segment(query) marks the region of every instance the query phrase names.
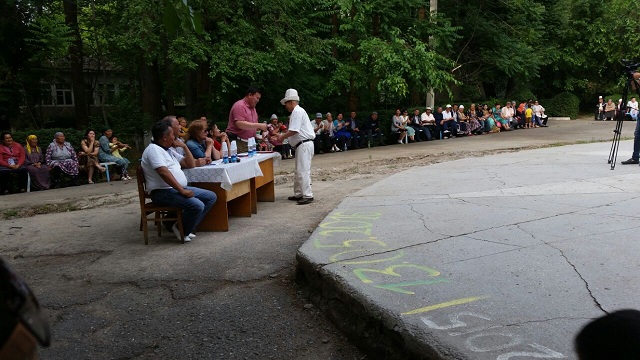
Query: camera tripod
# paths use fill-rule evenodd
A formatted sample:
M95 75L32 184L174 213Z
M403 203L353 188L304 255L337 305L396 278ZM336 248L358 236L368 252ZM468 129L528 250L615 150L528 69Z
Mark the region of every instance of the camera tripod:
M620 105L620 110L616 115L616 126L614 130L614 135L608 160L608 162L611 166L611 170L615 169L620 139L621 137L622 127L624 120L631 117L628 111L622 111L626 106L629 93L632 87L633 86L640 96L640 84L634 76L640 66L640 62L629 60L622 60L628 80L626 82L622 96L622 102Z

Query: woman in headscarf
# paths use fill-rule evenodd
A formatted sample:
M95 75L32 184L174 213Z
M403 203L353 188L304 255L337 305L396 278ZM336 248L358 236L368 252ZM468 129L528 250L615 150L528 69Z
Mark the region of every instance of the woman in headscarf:
M31 179L31 188L39 190L46 190L50 188L50 168L45 163L45 156L38 144L38 140L36 135L29 135L24 149L26 157L25 164L26 167Z
M121 157L117 157L112 154L112 149L110 146L110 140L113 135L112 129L108 128L103 131L103 135L100 137L99 142L100 149L99 150L98 157L101 162L112 162L116 163L116 167L119 173L121 180L132 180L128 175L127 168L129 164L129 160L125 158Z
M61 131L54 134L54 139L46 150L46 163L52 170L54 182L54 188L59 188L61 174L64 173L70 176L72 186L78 186L77 177L79 170L78 158L74 149L69 143L65 141L65 136Z
M87 173L89 184L93 184L93 178L94 168L99 170L100 172L104 172L107 170L99 164L98 156L99 148L98 142L95 138L95 131L89 128L85 133L85 137L81 141L81 150L78 154L80 167Z
M26 190L27 178L27 171L24 165L25 159L25 154L22 146L14 141L11 134L7 132L1 134L0 155L0 194L3 195L9 193L11 186L10 180L12 174L18 174L19 188L22 192Z

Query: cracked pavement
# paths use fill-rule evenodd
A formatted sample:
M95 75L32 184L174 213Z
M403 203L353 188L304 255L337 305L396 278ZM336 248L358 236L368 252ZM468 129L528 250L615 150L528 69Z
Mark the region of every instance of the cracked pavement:
M612 172L606 162L610 143L593 143L507 153L479 158L469 158L412 169L394 175L346 198L320 225L299 250L299 261L310 266L302 266L311 278L317 277L319 283L331 283L343 297L348 295L357 304L366 304L370 322L384 327L381 337L396 336L396 346L405 348L412 357L453 359L575 358L572 348L573 337L589 320L615 310L637 306L636 296L640 292L637 232L640 222L640 169L636 166L619 166Z
M551 128L321 155L313 158L314 205L300 208L285 199L291 193L293 161L282 161L276 172L276 203L259 203L259 213L249 218L232 218L229 233L201 233L191 244L181 245L164 231L162 239L151 233L149 246L144 246L138 227L139 211L134 183L115 182L1 197L0 252L27 281L38 297L53 328L53 346L40 352L43 359L156 359L160 358L235 359L362 359L365 355L353 346L359 343L374 358L403 358L391 349L399 336L403 346L425 357L435 351L444 358L495 358L496 349L520 340L518 347L504 351L535 352L553 359L570 351L553 347L561 328L565 337L589 318L601 313L586 294L584 282L557 252L542 242L560 247L588 282L594 295L606 310L633 305L637 267L627 265L635 249L624 249L640 227L635 209L636 170L621 167L601 178L578 176L576 169L566 169L562 183L572 182L569 187L560 186L527 157L514 151L570 142L602 140L610 134L611 124L602 122L577 123L573 121L553 123ZM307 275L301 255L296 269L295 252L327 214L337 214L345 206L381 213L363 223L349 223L351 232L336 232L314 261L322 282L329 284L320 295L293 282ZM407 315L401 313L453 300L464 299L469 302ZM380 180L394 182L394 190L383 192L367 187ZM531 187L522 186L510 169L522 166ZM487 154L499 154L497 160L478 175ZM538 183L558 196L540 197ZM324 315L352 336L349 342ZM499 190L482 182L496 177ZM630 150L630 141L621 142L621 151ZM363 323L367 317L382 319L376 323ZM486 352L469 356L469 348ZM383 332L387 341L377 339L376 332ZM570 214L558 217L557 207ZM592 166L603 160L587 158ZM600 241L607 251L591 243Z

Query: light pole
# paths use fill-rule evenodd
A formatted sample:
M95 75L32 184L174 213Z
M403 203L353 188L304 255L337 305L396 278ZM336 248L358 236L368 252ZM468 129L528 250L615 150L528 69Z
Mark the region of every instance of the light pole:
M432 86L426 95L426 106L429 107L434 108L434 101L435 95ZM430 15L437 13L437 0L430 0ZM433 46L433 39L431 36L429 40L431 46L432 44Z

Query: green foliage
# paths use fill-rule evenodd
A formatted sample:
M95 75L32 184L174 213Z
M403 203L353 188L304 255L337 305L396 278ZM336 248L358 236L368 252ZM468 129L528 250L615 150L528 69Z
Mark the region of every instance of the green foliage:
M533 93L532 91L526 88L523 88L511 94L512 101L515 101L519 103L521 101L525 101L537 99L537 98Z
M453 97L451 87L460 86L458 98L466 103L480 99L524 100L538 96L548 98L567 90L586 100L601 94L621 92L621 58L640 58L640 38L640 1L610 0L605 6L598 0L512 0L497 2L478 0L439 0L440 13L429 13L429 3L421 0L373 0L369 1L319 0L260 1L186 0L94 0L78 2L78 19L89 85L94 88L114 74L138 85L140 89L116 101L96 124L107 122L124 138L139 139L158 114L176 111L174 105L184 98L186 115L204 114L224 125L231 104L241 97L248 84L263 87L263 96L257 111L263 116L284 112L278 101L286 88L297 88L308 111L317 111L383 108L422 100L429 89L434 87L439 97ZM21 124L46 127L65 126L74 119L56 118L52 125L37 117L43 82L54 82L68 76L71 33L66 23L61 0L31 2L8 0L0 5L0 48L0 119L5 123L23 113L33 117ZM572 112L563 107L558 112Z
M541 104L545 107L545 113L550 116L569 117L573 119L577 118L579 110L580 102L579 98L575 94L567 92L563 92L555 96L551 99Z
M30 46L34 54L33 61L60 61L66 57L73 40L72 30L65 24L63 15L59 13L45 13L35 17L34 21L30 25L30 36L26 39L26 43Z
M65 136L65 140L71 144L77 151L80 149L80 142L84 137L85 131L71 128L45 128L41 129L33 129L19 130L12 133L13 140L23 145L26 145L26 138L30 135L36 135L38 138L38 144L44 151L54 139L54 134L57 132L62 132Z

